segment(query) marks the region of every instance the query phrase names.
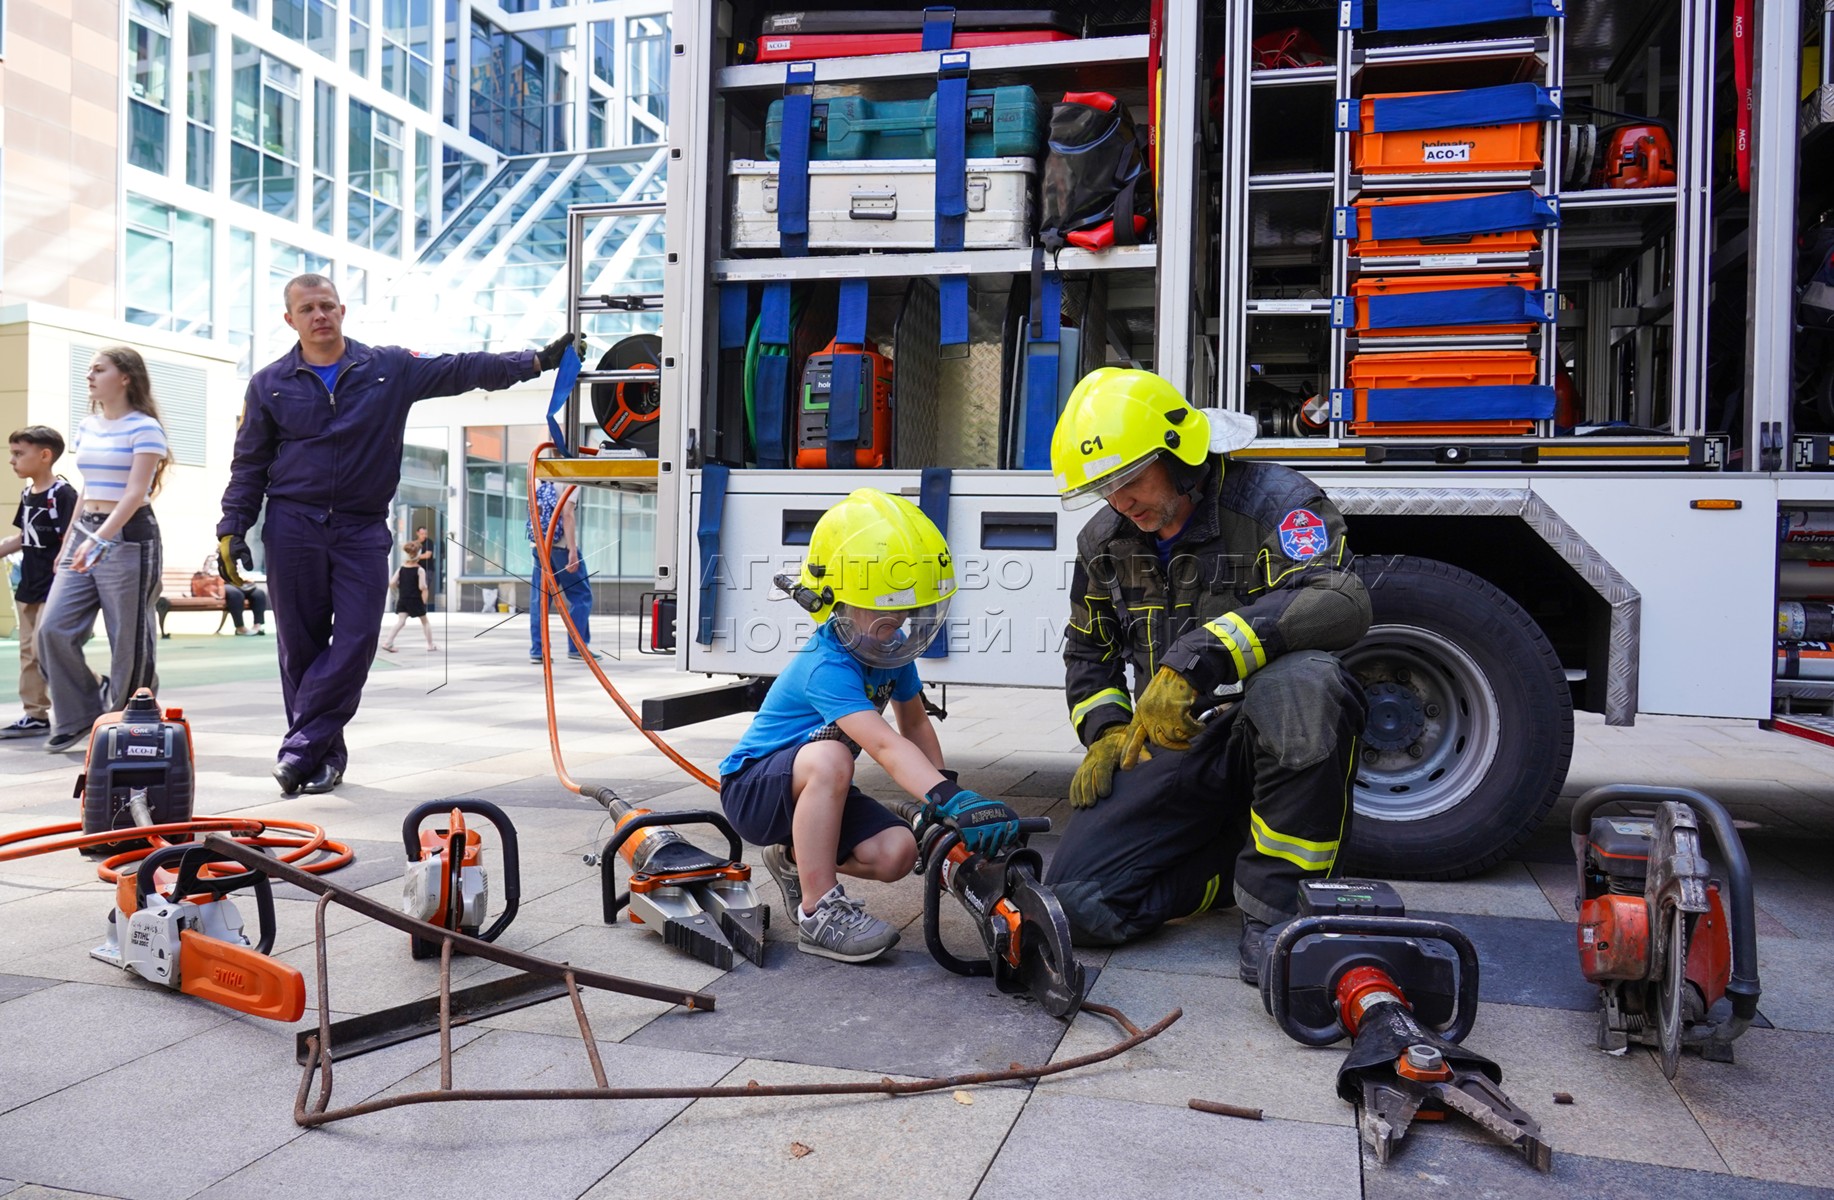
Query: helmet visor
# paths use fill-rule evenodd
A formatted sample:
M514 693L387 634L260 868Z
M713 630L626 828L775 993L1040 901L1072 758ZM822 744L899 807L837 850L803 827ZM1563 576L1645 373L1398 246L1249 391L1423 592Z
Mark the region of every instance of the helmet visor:
M1159 458L1161 452L1156 451L1107 475L1061 494L1060 501L1064 510L1077 510L1105 500L1114 493L1135 480Z
M843 647L866 666L884 669L895 669L911 663L925 651L943 629L950 604L950 597L933 603L908 609L884 610L864 609L846 605L837 605L828 623Z

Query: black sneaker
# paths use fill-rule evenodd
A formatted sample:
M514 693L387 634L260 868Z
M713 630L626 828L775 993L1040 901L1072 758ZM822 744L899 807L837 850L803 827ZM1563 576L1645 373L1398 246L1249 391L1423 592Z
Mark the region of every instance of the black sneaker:
M88 731L79 730L63 734L54 734L47 738L43 749L50 753L62 753L78 747L79 743L83 743Z
M1251 986L1259 986L1260 970L1268 927L1266 923L1244 914L1242 920L1242 929L1238 949L1238 975L1242 982Z
M29 715L22 715L19 719L10 724L0 728L0 739L12 739L45 736L50 732L50 724L47 719L33 717Z

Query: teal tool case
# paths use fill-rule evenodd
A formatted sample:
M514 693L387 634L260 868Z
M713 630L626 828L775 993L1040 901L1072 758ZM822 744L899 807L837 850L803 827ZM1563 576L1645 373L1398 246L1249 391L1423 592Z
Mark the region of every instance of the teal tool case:
M877 101L857 96L838 96L813 102L809 156L812 161L934 158L936 153L936 98L933 92L927 100ZM967 158L1021 157L1041 160L1044 156L1046 120L1033 87L1005 86L971 91L967 97ZM772 101L766 118L766 156L773 161L781 156L783 101Z

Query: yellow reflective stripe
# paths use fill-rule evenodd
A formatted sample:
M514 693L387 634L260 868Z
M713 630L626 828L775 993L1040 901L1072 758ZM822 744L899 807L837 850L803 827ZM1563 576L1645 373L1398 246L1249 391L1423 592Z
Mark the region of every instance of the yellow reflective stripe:
M1238 681L1266 665L1267 658L1264 646L1247 621L1236 612L1228 612L1203 627L1228 648L1237 670Z
M1264 854L1291 862L1305 870L1329 871L1335 860L1339 846L1339 841L1316 842L1278 833L1271 829L1259 815L1251 810L1251 828L1257 851Z
M1132 712L1131 700L1125 691L1117 688L1107 688L1094 694L1072 708L1071 717L1073 728L1079 729L1084 719L1094 708L1107 704L1116 704Z
M1219 874L1211 877L1207 883L1205 893L1196 913L1201 913L1207 911L1213 903L1219 891L1221 878Z

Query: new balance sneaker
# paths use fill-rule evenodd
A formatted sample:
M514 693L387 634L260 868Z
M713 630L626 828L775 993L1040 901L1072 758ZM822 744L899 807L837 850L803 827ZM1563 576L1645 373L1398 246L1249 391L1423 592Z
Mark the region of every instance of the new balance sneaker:
M797 867L790 857L790 847L786 844L765 847L761 854L761 861L770 873L782 896L785 911L801 919L802 893Z
M46 736L50 730L50 724L47 719L23 715L13 723L0 728L0 739L11 739Z
M847 897L838 885L818 905L814 915L799 918L799 949L803 952L851 963L865 962L875 958L898 943L900 936L898 931L886 922L867 914L863 904Z

